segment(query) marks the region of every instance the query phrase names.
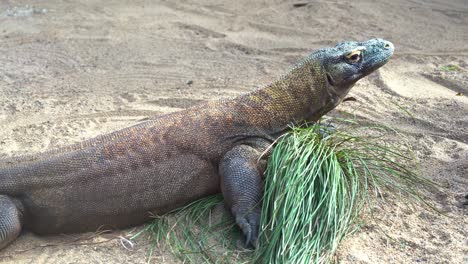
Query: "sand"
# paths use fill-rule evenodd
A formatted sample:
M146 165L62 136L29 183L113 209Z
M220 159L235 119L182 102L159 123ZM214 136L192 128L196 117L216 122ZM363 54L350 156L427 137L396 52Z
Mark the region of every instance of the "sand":
M233 96L263 86L284 73L301 58L317 48L333 45L343 40L366 40L375 36L391 40L396 46L395 56L385 67L358 83L351 93L358 101L342 103L335 112L346 111L368 120L392 126L400 130L419 158L421 174L445 186L446 192L430 196L437 208L444 212L444 216L418 208L408 208L395 201L388 201L384 207L376 208L376 222L371 222L344 241L335 259L341 263L468 263L468 228L467 208L462 203L462 195L468 191L468 3L464 0L327 1L323 0L297 1L212 1L61 1L40 0L36 1L0 1L0 158L38 152L76 142L132 125L152 116L185 108L202 101ZM149 246L147 238L135 239L133 248L124 247L119 236L128 236L135 228L104 235L83 234L40 237L25 231L12 245L0 252L0 261L6 263L146 263ZM149 260L153 263L173 262L167 251L163 251Z

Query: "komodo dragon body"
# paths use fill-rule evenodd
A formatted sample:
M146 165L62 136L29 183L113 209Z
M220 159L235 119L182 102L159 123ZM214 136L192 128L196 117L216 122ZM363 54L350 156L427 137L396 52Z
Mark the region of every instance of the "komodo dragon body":
M393 44L381 39L374 39L364 42L346 42L314 52L282 78L265 87L232 99L204 103L178 112L170 113L119 131L67 147L24 158L9 160L0 169L0 249L14 240L24 228L40 234L93 231L105 224L119 228L143 223L150 218L151 213L160 214L181 206L204 196L222 191L227 206L245 235L247 244L255 243L258 231L264 162L258 162L261 155L279 136L286 132L291 124L316 121L339 103L357 81L386 63L393 53Z

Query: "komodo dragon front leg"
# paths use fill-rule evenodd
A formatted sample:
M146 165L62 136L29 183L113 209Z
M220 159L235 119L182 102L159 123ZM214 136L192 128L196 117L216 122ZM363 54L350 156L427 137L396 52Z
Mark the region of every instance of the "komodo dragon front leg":
M262 153L257 149L248 145L238 145L226 153L220 163L221 189L225 200L225 204L230 210L234 217L236 222L244 234L246 239L245 243L245 247L256 246L260 221L260 216L262 192L263 183L262 179L265 168L264 162L258 160Z

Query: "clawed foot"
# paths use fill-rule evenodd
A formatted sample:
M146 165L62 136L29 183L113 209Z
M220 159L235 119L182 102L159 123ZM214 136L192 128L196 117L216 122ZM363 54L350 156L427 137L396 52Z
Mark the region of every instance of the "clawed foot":
M254 210L256 211L249 212L246 214L237 216L236 218L236 222L237 224L241 229L245 237L245 242L244 247L247 248L256 248L257 246L258 234L260 219L260 213L258 210Z

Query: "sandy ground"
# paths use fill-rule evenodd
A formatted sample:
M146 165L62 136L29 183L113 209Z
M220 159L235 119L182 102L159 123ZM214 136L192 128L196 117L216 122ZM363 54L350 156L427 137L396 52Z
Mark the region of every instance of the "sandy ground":
M468 227L467 209L461 203L462 194L468 191L468 10L467 0L384 0L336 1L332 0L288 1L141 1L3 1L0 8L0 157L15 156L73 143L134 124L150 116L178 110L206 100L233 96L265 85L288 70L294 63L315 49L345 40L364 40L374 37L386 38L396 45L396 54L389 64L356 85L351 94L358 102L345 102L336 110L351 112L363 118L393 126L401 130L415 150L420 161L421 173L447 187L447 192L430 196L446 217L419 209L409 209L391 201L383 208L375 210L379 225L371 222L344 242L337 255L337 261L344 263L468 263ZM26 232L13 244L0 252L0 261L7 263L146 263L149 245L145 238L137 239L132 250L124 248L119 237L134 231L130 229L99 236L88 234L42 237ZM152 263L172 262L165 252L150 259ZM91 239L74 241L92 235ZM380 229L393 238L388 238Z

